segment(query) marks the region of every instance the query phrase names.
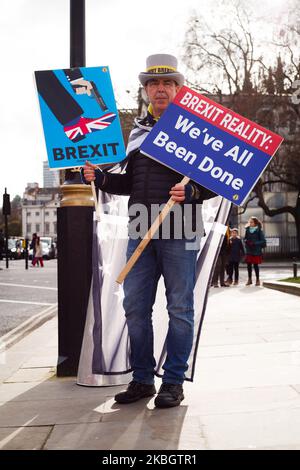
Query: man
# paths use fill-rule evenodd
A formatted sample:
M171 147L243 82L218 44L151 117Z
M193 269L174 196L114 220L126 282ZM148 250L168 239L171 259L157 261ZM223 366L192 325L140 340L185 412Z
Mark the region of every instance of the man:
M133 380L125 391L116 395L115 400L119 403L130 403L155 394L154 379L155 360L153 356L152 308L155 301L158 279L163 275L166 288L167 305L169 317L169 326L166 341L167 357L163 366L164 372L161 386L154 403L159 408L178 406L184 398L182 386L188 366L187 362L190 354L193 342L193 291L195 283L195 271L198 249L187 249L187 240L183 235L179 238L175 236L174 225L170 231L170 236L152 239L124 281L124 306L130 339ZM142 141L175 97L184 81L183 75L177 71L177 58L167 54L158 54L147 57L147 70L139 75L140 82L144 87L150 102L147 115L144 119L137 119L129 140L126 173L116 174L101 171L87 161L83 170L83 179L87 184L94 180L96 187L108 193L130 195L129 209L136 204L145 206L148 211L148 228L151 222L150 212L152 205L166 203L171 195L173 200L183 206L192 206L193 226L196 222L197 208L204 200L216 195L193 182L184 186L180 182L183 176L140 153L139 146ZM130 236L127 251L128 260L142 239ZM184 224L184 213L180 213L181 223ZM135 220L131 213L130 219L131 223Z

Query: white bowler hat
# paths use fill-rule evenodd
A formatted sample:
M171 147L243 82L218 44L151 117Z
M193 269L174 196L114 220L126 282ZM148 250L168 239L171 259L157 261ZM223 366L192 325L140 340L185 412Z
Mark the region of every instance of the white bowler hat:
M141 72L139 75L139 79L142 85L145 86L148 80L155 78L156 79L160 77L174 80L180 87L184 84L184 77L181 73L177 71L177 59L173 55L167 54L155 54L149 56L146 60L146 72Z

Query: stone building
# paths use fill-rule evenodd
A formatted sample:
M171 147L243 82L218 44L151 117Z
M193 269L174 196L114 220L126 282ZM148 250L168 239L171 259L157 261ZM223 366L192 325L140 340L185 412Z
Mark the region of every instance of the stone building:
M56 241L57 235L57 208L60 205L59 188L39 188L38 183L29 183L27 186L23 195L22 204L22 236L25 238L31 238L33 233L36 233L40 236L46 236L51 237Z

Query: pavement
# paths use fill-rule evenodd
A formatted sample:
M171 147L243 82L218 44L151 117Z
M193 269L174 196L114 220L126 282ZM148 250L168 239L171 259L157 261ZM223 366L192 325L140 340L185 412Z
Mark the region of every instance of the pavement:
M270 449L300 449L300 301L298 296L256 286L245 287L244 284L228 288L210 289L206 315L200 342L194 383L185 383L185 398L180 407L160 410L154 407L154 399L145 399L130 405L117 405L112 397L124 387L84 387L76 385L76 377L56 378L55 373L57 354L57 317L47 321L0 355L0 449L44 449L147 450ZM268 272L271 280L276 276L273 269ZM264 280L268 278L267 268L264 272Z

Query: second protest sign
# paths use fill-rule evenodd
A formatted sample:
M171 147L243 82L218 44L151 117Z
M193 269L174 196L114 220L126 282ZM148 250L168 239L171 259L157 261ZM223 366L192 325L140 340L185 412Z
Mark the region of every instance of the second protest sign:
M187 87L182 87L176 97L159 120L143 143L140 149L143 153L213 191L238 205L242 205L261 174L269 163L283 140L280 136L218 104L206 97L195 92Z

